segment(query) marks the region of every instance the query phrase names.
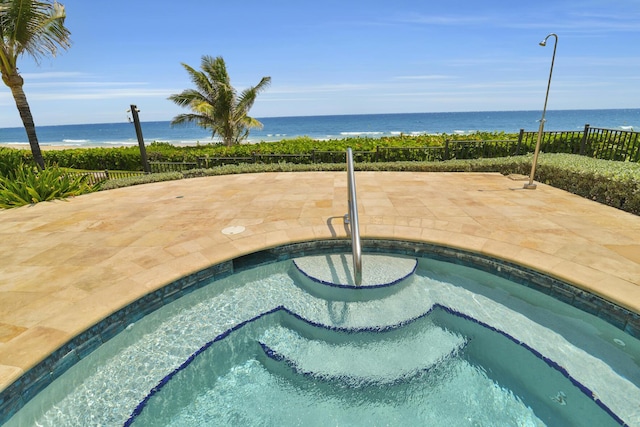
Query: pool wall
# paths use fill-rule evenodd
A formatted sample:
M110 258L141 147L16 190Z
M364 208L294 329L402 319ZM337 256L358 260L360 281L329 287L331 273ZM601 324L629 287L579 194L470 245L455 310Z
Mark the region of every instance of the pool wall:
M67 371L71 367L131 324L159 308L214 281L247 269L293 258L334 252L351 252L351 240L335 239L289 244L257 252L217 264L173 282L141 298L109 316L65 344L0 392L0 425L6 422L38 393ZM472 252L429 243L367 239L362 242L364 253L384 253L429 258L475 268L532 288L600 318L636 338L640 338L640 314L628 310L591 293L537 271L512 263Z

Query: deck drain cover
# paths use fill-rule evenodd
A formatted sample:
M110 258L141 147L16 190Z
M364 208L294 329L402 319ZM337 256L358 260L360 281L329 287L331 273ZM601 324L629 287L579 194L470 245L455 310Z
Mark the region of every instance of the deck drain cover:
M222 233L226 235L230 235L239 234L245 231L245 227L243 226L230 226L232 227L223 228Z

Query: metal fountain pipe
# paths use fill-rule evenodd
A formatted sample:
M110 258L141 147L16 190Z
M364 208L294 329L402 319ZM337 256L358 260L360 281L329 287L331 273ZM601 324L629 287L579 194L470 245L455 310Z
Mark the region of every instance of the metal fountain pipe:
M352 149L347 147L347 163L348 185L348 213L345 217L345 223L350 225L353 258L354 280L356 286L360 286L362 281L362 255L359 228L359 223L357 205L355 180Z
M539 45L544 47L549 37L553 36L555 39L554 47L546 92L542 116L539 127L533 161L529 179L529 182L524 185L524 189L535 189L537 185L533 183L541 142L543 132L544 128L546 111L549 92L552 76L558 39L558 37L555 33L551 33L546 36L544 40L539 43Z

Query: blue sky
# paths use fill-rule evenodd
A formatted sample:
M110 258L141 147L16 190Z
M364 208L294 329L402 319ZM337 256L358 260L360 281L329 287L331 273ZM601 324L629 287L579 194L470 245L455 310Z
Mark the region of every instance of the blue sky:
M549 32L557 33L559 37L548 109L640 108L640 2L636 0L543 0L528 2L509 0L366 0L284 0L258 1L180 0L113 0L107 1L61 0L67 11L66 24L72 34L72 47L53 59L45 58L38 64L24 56L19 64L36 125L117 122L126 121L129 104L138 104L142 121L167 120L184 111L166 99L192 85L181 63L199 67L201 55L224 56L234 86L239 89L257 84L263 75L272 77L272 85L259 96L250 114L255 117L382 113L517 110L542 110L553 49L553 37L545 48L537 45ZM0 127L22 126L8 88L0 85Z

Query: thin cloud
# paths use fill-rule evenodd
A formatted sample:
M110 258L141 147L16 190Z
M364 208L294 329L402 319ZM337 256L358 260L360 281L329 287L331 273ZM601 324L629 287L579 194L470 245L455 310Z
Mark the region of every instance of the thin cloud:
M552 27L556 32L586 33L591 34L595 32L640 32L640 15L636 12L625 14L604 13L573 11L563 14L550 15L537 10L531 10L526 20L522 20L522 11L517 15L513 15L507 10L497 11L488 11L482 14L474 15L430 15L415 13L405 15L392 20L397 23L433 26L461 26L490 25L494 28L525 29L542 29L547 30Z
M397 80L443 80L454 79L458 78L456 76L442 75L416 75L414 76L397 76L392 79Z
M20 75L26 80L39 79L56 79L75 78L87 75L80 72L43 72L41 73L24 73Z
M145 90L117 89L107 90L71 93L64 92L54 93L34 93L29 95L29 99L41 101L55 101L78 100L95 100L128 98L127 99L142 97L149 98L166 98L177 91L168 89L151 89Z
M413 13L397 19L398 22L415 24L428 25L459 26L485 23L490 21L490 17L482 16L445 15L428 15Z
M45 82L27 83L29 87L36 87L41 88L50 87L57 88L64 87L73 89L74 88L91 88L127 86L145 86L150 84L147 82L111 82L89 81L63 81L61 82L58 81L54 82Z
M640 16L637 12L631 12L627 14L598 13L592 12L584 12L579 10L569 12L565 14L558 14L544 20L536 19L530 19L526 21L510 20L503 26L514 29L542 29L547 30L551 28L557 33L569 33L576 34L583 33L590 35L605 33L634 32L640 31L640 27L638 23Z
M344 83L340 84L329 84L321 85L299 86L291 86L271 87L264 95L275 94L288 94L311 93L338 92L368 90L379 88L379 85L373 84L363 84Z

